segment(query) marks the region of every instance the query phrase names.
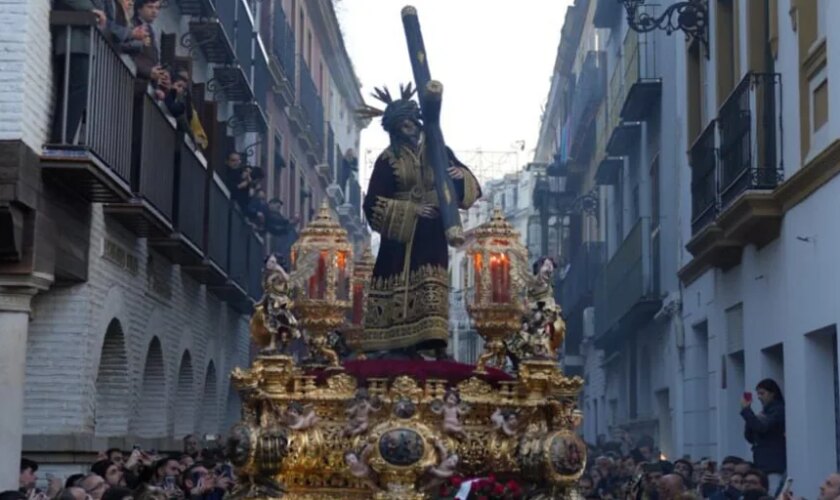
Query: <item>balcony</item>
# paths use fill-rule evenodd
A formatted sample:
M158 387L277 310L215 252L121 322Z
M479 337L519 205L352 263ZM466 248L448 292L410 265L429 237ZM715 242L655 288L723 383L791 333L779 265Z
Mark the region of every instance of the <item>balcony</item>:
M594 292L595 314L595 343L598 348L612 350L617 346L625 335L632 335L638 328L649 320L661 306L658 284L654 279L653 266L653 255L651 249L650 222L649 218L640 218L602 271Z
M720 109L717 120L705 130L691 151L692 177L693 236L686 247L695 258L679 272L683 282L691 282L712 266L725 270L740 264L743 247L749 244L761 248L779 236L784 204L775 189L783 180L781 128L781 86L779 74L747 74ZM716 139L718 146L718 165L708 156Z
M300 76L299 89L299 103L305 119L305 125L299 139L309 158L312 163L318 163L323 158L324 136L324 111L322 101L308 66L301 55L299 59Z
M201 18L208 18L214 16L216 11L213 0L178 0L178 5L182 15L191 16Z
M335 152L335 138L333 129L331 124L327 123L326 148L324 161L316 166L316 172L324 185L328 186L332 184L336 181L334 173L336 169L335 164L336 153Z
M576 311L592 305L593 292L597 283L597 279L604 265L605 255L605 246L603 242L585 242L580 246L572 259L571 264L563 282L561 292L561 303L565 312L571 314Z
M655 33L638 33L630 29L625 39L623 53L624 77L625 85L629 85L625 100L620 115L622 120L631 122L649 119L652 112L659 109L658 105L660 101L662 89L662 80L657 68L656 59Z
M78 53L71 58L69 51L64 51L66 56L57 60L56 73L58 87L55 93L57 97L54 128L49 143L45 145L41 163L45 179L60 185L92 202L116 203L128 201L132 196L132 178L131 143L125 138L131 136L133 116L134 75L99 30L93 27L94 19L91 14L79 12L53 12L50 19L56 50L60 50L76 38L83 38L90 43L91 53L86 57ZM88 75L85 79L87 93L77 96L71 94L69 99L62 98L69 92L71 76L75 72L82 72ZM84 109L84 127L80 126ZM97 97L88 102L88 95Z
M640 133L639 122L624 121L621 116L631 85L626 79L627 75L626 58L621 58L610 76L607 101L605 111L605 136L606 140L605 151L610 156L623 156L627 154L633 145L637 143Z
M235 51L238 62L249 84L253 84L252 64L254 51L254 42L255 36L254 23L249 9L245 0L224 0L236 4L236 14Z
M173 230L175 185L175 174L176 154L181 140L173 119L166 114L150 95L144 94L135 99L134 118L132 140L132 165L131 178L132 198L125 202L108 204L104 206L105 213L113 217L139 236L151 238L159 238L168 237Z
M623 14L623 9L621 4L615 0L591 0L596 2L595 11L593 19L593 23L596 28L613 28L621 18Z
M717 191L717 162L715 140L716 123L714 119L701 134L689 151L689 160L692 172L692 233L694 234L714 220L718 212Z
M601 51L589 51L584 62L582 71L575 89L575 95L572 102L569 120L571 128L567 150L567 155L572 161L566 162L572 170L580 172L585 169L592 154L596 143L596 130L597 116L600 104L606 95L606 54Z
M274 78L274 92L280 99L280 106L284 107L293 104L295 95L295 41L294 32L289 24L282 6L278 3L275 7L275 14L273 32L273 52L270 65L272 74Z
M175 164L176 184L175 192L176 210L173 225L175 231L163 238L151 238L148 243L174 263L184 266L193 266L201 263L204 258L205 239L206 183L208 176L206 161L187 140L182 140Z
M229 269L229 253L230 215L233 205L228 191L220 177L215 173L210 184L206 207L207 224L202 226L206 252L202 262L193 266L185 266L184 270L195 279L211 288L221 286L226 283Z

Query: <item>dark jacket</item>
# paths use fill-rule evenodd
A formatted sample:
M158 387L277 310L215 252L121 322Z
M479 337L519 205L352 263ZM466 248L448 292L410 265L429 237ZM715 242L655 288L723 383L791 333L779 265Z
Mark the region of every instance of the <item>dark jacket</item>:
M783 401L774 401L764 407L762 412L757 415L748 407L742 410L741 415L745 421L744 437L752 445L753 461L756 467L767 474L774 473L784 473L786 469L785 405Z

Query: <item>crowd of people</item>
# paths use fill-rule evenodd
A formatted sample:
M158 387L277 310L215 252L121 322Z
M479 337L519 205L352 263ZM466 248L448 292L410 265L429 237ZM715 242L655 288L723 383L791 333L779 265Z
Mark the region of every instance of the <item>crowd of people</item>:
M208 447L200 450L198 439L190 434L183 439L183 452L163 455L153 450L143 450L136 446L130 452L114 448L102 453L86 472L69 475L65 478L47 474L47 488L37 488L39 464L24 457L21 461L19 490L11 490L0 493L0 500L164 500L177 499L204 500L220 500L236 487L236 479L231 464L227 462L220 447Z

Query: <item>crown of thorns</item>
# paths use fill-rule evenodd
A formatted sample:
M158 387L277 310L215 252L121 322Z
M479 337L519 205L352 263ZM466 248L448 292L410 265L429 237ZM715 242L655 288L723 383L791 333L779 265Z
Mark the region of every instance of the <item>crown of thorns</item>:
M371 95L378 100L386 105L384 109L385 110L366 104L355 112L361 118L368 119L382 116L382 126L386 131L391 132L395 130L404 119L420 120L420 111L418 105L412 98L415 94L416 90L410 82L406 85L400 85L400 94L398 99L394 99L386 86L380 88L376 87Z

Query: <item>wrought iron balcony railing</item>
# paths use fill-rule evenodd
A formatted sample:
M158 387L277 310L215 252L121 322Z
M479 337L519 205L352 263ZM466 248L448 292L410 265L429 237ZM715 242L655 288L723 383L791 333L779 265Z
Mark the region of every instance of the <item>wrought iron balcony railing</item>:
M712 121L695 142L689 152L689 160L692 172L691 190L692 194L692 233L695 234L715 219L718 211L717 186L717 160L715 144L715 138L716 122Z
M323 149L324 139L324 110L322 101L312 77L310 69L301 54L299 60L300 76L299 101L308 121L308 130L312 135L315 141L315 145L314 150L318 152L318 158Z
M278 3L275 8L274 28L273 39L273 50L276 58L292 88L294 88L295 62L295 40L294 33L280 4Z
M721 210L725 210L743 191L754 189L765 190L774 188L783 180L781 102L781 79L780 74L748 73L720 108L718 120L720 165L720 198Z
M561 303L565 311L569 313L576 310L581 306L585 307L591 304L593 292L597 283L597 279L604 265L605 255L605 246L603 242L585 242L578 249L572 260L568 271L562 284Z

